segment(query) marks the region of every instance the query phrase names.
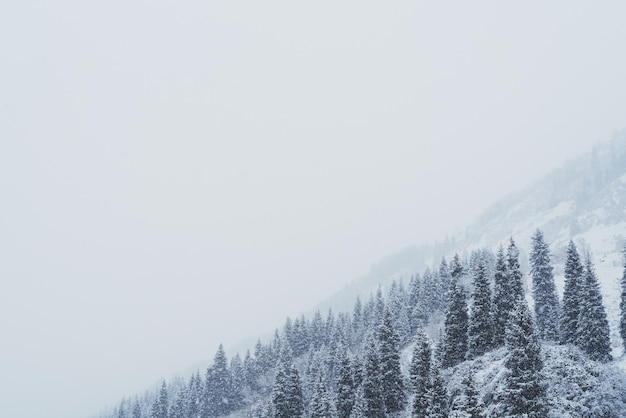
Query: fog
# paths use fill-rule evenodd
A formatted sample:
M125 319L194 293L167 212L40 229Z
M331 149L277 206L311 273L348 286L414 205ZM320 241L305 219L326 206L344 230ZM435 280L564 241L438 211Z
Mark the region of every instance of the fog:
M0 12L0 214L0 371L0 414L9 417L86 417L212 357L221 341L227 346L270 332L286 318L308 310L366 271L382 257L405 246L441 238L473 220L488 205L626 127L626 62L624 55L626 5L622 2L533 2L313 1L135 1L79 2L58 0L53 2L6 2Z

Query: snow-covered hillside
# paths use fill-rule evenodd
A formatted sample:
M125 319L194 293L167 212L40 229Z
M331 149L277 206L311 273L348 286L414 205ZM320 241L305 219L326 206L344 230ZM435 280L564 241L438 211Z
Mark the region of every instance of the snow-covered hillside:
M448 411L455 417L476 417L468 412L469 386L465 377L472 376L478 389L474 404L484 417L499 417L512 408L511 397L523 397L511 389L512 375L532 356L532 378L541 383L521 382L536 391L541 406L528 417L626 417L626 360L619 331L620 281L624 266L623 251L626 240L626 130L609 142L596 147L591 153L569 163L519 193L511 195L492 207L472 226L440 243L407 248L376 264L368 275L348 286L334 298L321 305L313 315L287 319L271 338L257 342L253 350L228 360L221 345L203 380L199 371L189 378L162 384L161 390L148 393L144 399L126 399L104 417L134 417L191 418L219 416L269 418L288 416L359 418L370 416L423 416L413 408L420 403L420 387L430 388L423 395L428 407ZM563 299L566 248L572 239L580 252L593 260L585 268L596 273L603 298L598 297L596 280L579 286L597 289L563 306L584 305L583 299L598 300L596 313L606 309L609 331L603 318L590 335L580 333L587 329L578 324L575 339L556 346L553 339L534 340L533 321L528 305L533 306L529 269L530 238L541 228L551 252L550 261L558 294ZM593 341L601 332L604 357L591 360L598 349L588 349L581 341ZM559 317L556 296L551 301L562 328L564 315ZM567 249L569 286L571 290L571 252ZM595 316L576 312L576 323ZM512 353L521 353L516 366L511 366ZM547 321L547 309L534 316ZM465 323L456 334L450 324ZM495 256L500 245L507 247L506 258L503 252ZM509 294L513 299L511 306L502 308ZM517 347L511 343L524 340L532 342ZM415 359L423 359L421 369L413 364ZM369 404L384 399L385 406ZM537 266L536 246L532 262ZM523 328L517 319L527 319ZM513 416L527 416L517 410ZM470 295L471 305L464 301Z
M527 273L531 236L538 228L543 231L552 253L557 287L562 297L563 281L563 265L566 246L571 238L584 251L590 251L600 283L610 323L612 343L616 350L615 357L621 354L621 343L617 332L619 300L619 282L622 272L622 251L626 242L626 129L616 133L610 141L599 144L588 153L569 162L520 191L503 198L485 211L474 224L437 243L410 247L389 256L373 266L370 272L318 307L323 311L330 307L336 310L349 309L356 294L366 297L380 286L384 287L401 278L407 281L412 274L420 272L427 266L436 267L443 256L449 260L456 252L467 257L472 250L486 248L495 251L500 244L505 245L510 237L514 237L521 252L522 267ZM526 273L525 282L528 291L531 280Z

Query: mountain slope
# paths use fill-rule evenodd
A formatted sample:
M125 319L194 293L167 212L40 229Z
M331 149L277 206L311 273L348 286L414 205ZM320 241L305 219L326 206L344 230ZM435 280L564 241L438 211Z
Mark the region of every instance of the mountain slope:
M617 330L619 319L619 281L623 266L621 255L626 235L626 130L608 143L599 145L591 153L572 161L521 192L506 198L488 210L475 224L456 236L441 243L408 248L389 257L373 267L368 275L352 284L323 305L334 309L323 319L319 309L313 316L287 320L270 341L257 343L253 355L235 356L227 366L221 346L213 366L207 369L205 383L197 373L193 378L173 381L142 399L125 400L113 411L103 416L122 418L131 416L129 410L138 411L134 418L153 416L165 418L210 417L220 403L221 416L246 417L273 417L274 395L287 389L277 386L280 375L284 381L293 380L301 407L308 413L316 400L333 398L341 358L349 357L347 362L357 376L364 368L365 347L375 347L380 320L387 309L392 312L400 346L404 347L402 367L406 378L410 360L410 349L418 329L425 329L433 341L439 339L447 283L440 281L446 274L439 266L440 257L461 254L463 273L458 280L468 287L477 258L493 264L493 250L514 235L521 253L522 271L527 273L530 238L537 228L542 229L551 249L557 287L562 294L565 245L573 238L582 252L592 252L609 321L613 354L619 361L605 365L591 361L575 347L542 345L550 417L607 416L623 416L626 412L626 398L622 395L626 384L626 376L621 369L622 342ZM459 378L471 369L481 390L480 399L487 416L500 416L500 401L494 396L503 386L503 359L507 351L502 348L444 371L448 393L453 400L459 390ZM526 297L531 302L529 277L525 274ZM353 302L356 296L370 293L369 300ZM204 407L204 414L188 414L192 405L198 411ZM217 397L210 392L216 388L225 393ZM216 386L214 379L220 373L224 376ZM399 416L408 416L409 408L399 412ZM432 266L420 277L415 273ZM409 278L408 287L399 280ZM319 388L332 395L322 396ZM206 399L218 399L212 404Z

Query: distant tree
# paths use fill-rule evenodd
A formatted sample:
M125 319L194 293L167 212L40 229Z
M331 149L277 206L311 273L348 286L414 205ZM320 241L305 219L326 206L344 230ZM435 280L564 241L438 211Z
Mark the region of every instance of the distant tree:
M455 254L450 264L449 270L452 278L457 278L457 279L462 276L465 272L465 270L458 254Z
M302 417L304 410L304 403L301 384L298 372L293 365L282 362L280 363L271 395L273 412L275 418L297 418Z
M349 418L369 418L369 415L367 415L367 403L365 398L364 389L362 385L360 385L357 390L355 397L355 401L354 406L350 414Z
M338 377L336 385L336 406L338 418L349 418L355 403L355 393L357 388L354 381L352 366L347 351L345 349L341 350L339 368L338 373Z
M298 357L304 354L309 349L310 343L307 321L303 315L301 315L300 318L294 321L293 330L293 341L290 343L294 356Z
M448 418L448 395L445 384L441 375L438 365L434 364L431 373L431 382L430 387L427 393L428 405L427 410L428 418Z
M517 306L510 318L507 326L506 341L507 353L504 364L507 370L505 377L505 390L502 396L505 416L517 417L540 418L546 417L545 396L545 385L543 377L543 362L541 358L541 348L531 315L524 298L518 300Z
M482 414L482 410L478 404L478 400L479 394L476 388L476 383L474 380L474 375L471 370L468 370L467 375L464 377L462 382L465 394L465 401L463 406L463 410L468 414L468 418L481 418Z
M310 325L310 334L311 344L315 349L319 349L324 342L325 334L325 326L321 314L318 309L315 313Z
M505 342L505 335L506 325L510 312L515 308L515 300L513 292L510 289L509 275L507 262L503 247L500 246L497 253L494 280L493 326L493 347L496 348L503 346Z
M310 418L333 418L336 414L335 409L326 385L325 380L321 372L317 377L310 408Z
M537 229L532 238L532 250L530 256L531 274L532 278L535 316L538 335L540 339L555 342L559 340L559 304L554 281L553 272L553 268L550 261L550 252L541 230Z
M239 405L243 405L243 397L242 393L247 385L245 369L240 355L238 353L231 359L229 368L232 379L232 383L234 395L233 398L235 402Z
M134 403L133 409L132 412L132 418L142 418L142 410L141 405L137 399L136 399Z
M444 334L442 343L442 354L441 363L444 368L452 367L464 361L467 354L468 344L468 325L469 317L465 291L458 283L458 277L454 276L451 281L450 288L448 293L449 299L448 306L446 310L444 329Z
M374 327L374 329L378 328L383 318L384 311L386 306L384 297L382 292L382 288L379 286L377 290L375 299L375 303L374 308L375 306L373 321L370 325Z
M366 417L373 418L385 417L385 409L382 384L381 380L380 361L376 339L370 338L366 348L363 372L363 380L362 382Z
M582 284L584 269L574 242L570 241L568 245L564 271L565 281L560 325L561 337L561 343L566 344L576 344L578 337L578 323L582 301Z
M411 326L410 331L410 336L415 336L419 327L425 324L427 317L424 301L424 293L422 287L422 281L420 276L417 274L410 279L408 290L408 313Z
M428 412L431 383L432 347L430 342L422 330L418 330L410 367L410 378L414 396L413 400L411 417L416 418L426 417Z
M205 388L205 416L221 416L226 415L235 409L240 406L242 397L241 391L234 387L233 383L233 379L228 366L228 361L222 345L220 344L214 358L213 365L207 369Z
M189 418L189 412L187 409L188 390L186 386L183 386L178 392L170 408L169 418Z
M582 283L581 284L581 302L576 344L593 360L607 362L612 359L610 342L609 329L606 313L604 308L597 278L595 274L594 267L589 254L586 257Z
M351 347L355 347L361 344L364 333L365 327L365 321L363 311L363 305L359 296L357 295L352 314L352 333L353 337L351 340Z
M164 380L158 395L155 399L150 412L150 418L168 418L168 412L169 406L168 397L168 393L167 386Z
M401 347L407 345L411 339L411 321L409 313L408 296L405 288L401 280L397 282L394 280L388 294L388 307L393 323L393 327L399 338L399 343Z
M484 264L482 260L478 264L474 276L474 289L472 295L472 305L471 314L468 325L468 359L472 359L481 356L491 349L493 336L493 322L491 308L491 292Z
M620 334L622 338L622 342L626 351L626 245L623 250L624 260L624 266L623 275L621 281L621 295L620 310L621 314L620 319Z
M199 370L191 376L188 388L187 406L186 408L189 418L197 418L201 417L203 399L204 397L204 385L200 376Z
M448 293L452 276L451 276L447 262L444 256L442 258L440 265L438 274L436 278L436 304L435 308L440 311L444 311L447 307Z
M512 237L511 236L507 252L507 264L509 279L509 289L515 301L518 299L524 298L523 277L519 260L519 251Z
M126 418L126 410L124 405L124 401L122 401L119 406L117 412L116 417L119 418Z
M378 344L380 367L383 402L387 413L394 413L403 410L406 403L405 386L400 366L400 360L399 339L393 327L392 316L387 308L383 315L383 320L378 331Z

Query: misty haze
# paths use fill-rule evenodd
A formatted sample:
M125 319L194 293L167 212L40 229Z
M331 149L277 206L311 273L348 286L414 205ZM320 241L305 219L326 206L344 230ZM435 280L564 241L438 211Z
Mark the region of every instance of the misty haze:
M419 1L190 1L58 2L7 2L0 13L0 191L2 195L0 291L0 416L13 418L406 417L626 417L626 113L625 4L618 2L431 3Z

